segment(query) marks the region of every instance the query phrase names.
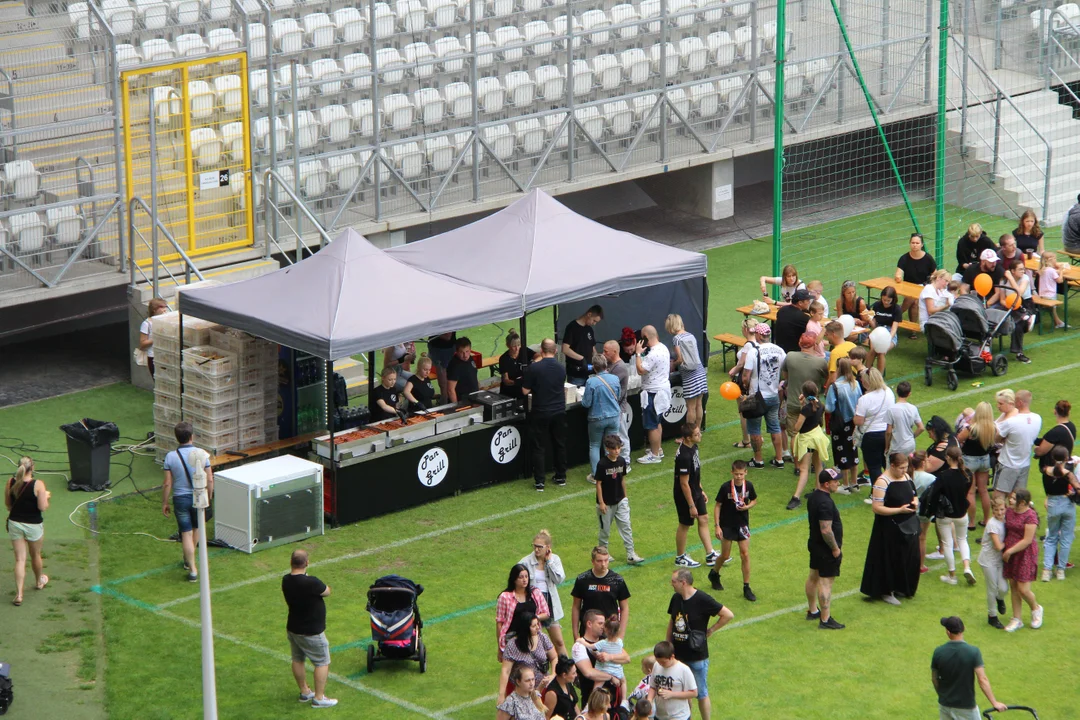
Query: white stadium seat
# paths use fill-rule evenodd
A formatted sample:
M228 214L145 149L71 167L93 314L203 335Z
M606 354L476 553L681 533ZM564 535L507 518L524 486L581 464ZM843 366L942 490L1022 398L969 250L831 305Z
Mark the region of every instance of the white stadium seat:
M692 73L700 73L704 71L708 60L708 54L707 49L703 41L699 37L693 36L681 40L678 47L682 68L686 71Z
M268 0L268 3L274 11L290 11L296 6L296 0Z
M206 15L211 20L228 20L232 15L234 6L231 0L208 0L206 3Z
M351 44L358 43L364 40L366 35L367 19L356 7L346 7L334 11L331 18L337 32L338 37L342 43Z
M18 246L19 254L24 256L40 252L43 248L45 243L46 225L38 212L27 212L14 215L9 218L9 225L12 239Z
M372 99L365 98L353 102L350 108L350 113L352 117L354 127L359 135L363 137L371 137L374 133L374 127L375 117Z
M3 180L2 187L7 188L7 192L15 201L27 201L36 198L39 192L41 174L36 169L32 161L26 160L17 160L6 163L3 168Z
M304 33L307 44L316 49L333 47L337 30L327 14L319 12L305 15L302 19Z
M798 99L805 91L805 79L801 65L797 63L791 63L785 69L784 98L787 101Z
M729 109L733 107L743 89L745 82L742 77L724 78L717 82L717 91L720 102Z
M143 60L140 52L130 44L118 44L116 47L116 61L118 68L123 69L134 67L142 63Z
M216 94L207 82L200 80L188 82L188 100L192 119L203 120L212 116L215 110Z
M574 96L577 97L589 94L593 86L593 72L587 61L580 59L575 59L572 65L572 91Z
M249 44L252 62L256 59L265 59L267 52L266 29L264 25L260 23L250 23L248 27Z
M326 159L326 166L328 174L328 181L332 183L343 192L349 191L360 177L361 166L353 153L333 156Z
M609 54L602 54L594 57L592 63L592 69L601 90L606 91L610 91L620 87L622 80L622 70L618 59L615 55Z
M604 126L604 121L598 108L591 106L574 110L574 115L581 128L587 134L595 140L599 141L603 138Z
M374 5L374 29L376 38L387 38L393 35L395 30L395 16L389 5L385 3L379 2Z
M161 38L153 38L144 41L141 46L141 50L143 58L147 63L162 62L176 58L176 53L169 41Z
M637 9L632 5L623 3L612 7L609 11L612 25L620 25L626 23L635 23L640 19ZM619 37L624 40L629 40L637 37L639 30L639 25L633 24L619 29L616 31Z
M829 61L822 59L808 61L804 66L804 75L810 91L815 92L819 92L829 76L831 69Z
M516 139L508 124L501 124L491 127L484 128L483 133L484 141L494 156L500 160L505 161L509 159L513 156L516 144Z
M427 10L435 27L440 29L452 26L457 23L457 5L451 0L427 0Z
M343 70L346 75L359 75L350 79L349 83L352 88L360 90L370 88L372 84L372 79L370 74L371 68L371 63L369 57L364 53L354 53L346 55L342 59L342 66Z
M275 170L280 178L280 182L275 179L273 187L275 191L272 198L274 203L279 206L289 205L293 202L291 196L286 192L285 188L293 189L295 186L295 176L292 164L276 165Z
M476 33L475 42L477 57L476 62L478 67L487 67L492 65L494 61L494 43L487 32L480 31ZM471 54L474 50L473 45L474 39L470 33L465 40L465 50Z
M501 50L502 58L505 62L513 63L521 60L524 50L522 46L524 39L520 32L516 26L504 26L496 29L494 33L494 44Z
M268 83L266 70L255 70L250 73L248 92L256 106L265 108L268 104Z
M192 154L197 164L203 168L215 166L220 160L222 153L222 141L215 130L211 128L198 128L191 131L191 146Z
M478 22L485 17L485 4L484 0L473 0L470 7L469 0L456 0L460 16L465 24L470 23L474 16L470 13L475 13L475 20Z
M697 0L697 6L698 10L702 11L704 22L709 23L715 23L720 21L724 14L724 10L725 0Z
M748 26L736 28L733 38L736 48L737 55L744 59L748 59L752 57L754 53L752 45L753 36L752 35L752 29ZM760 48L760 36L758 42Z
M426 78L431 77L434 73L436 56L426 42L417 42L406 45L404 49L404 55L406 63L411 64L416 64L413 74L418 78Z
M539 42L553 37L553 32L548 23L542 20L536 20L528 23L524 27L524 37L526 42L536 42L531 47L532 55L536 57L543 57L551 54L554 47L554 42Z
M550 65L545 65L537 68L534 72L537 96L548 102L559 102L565 99L565 77L561 67Z
M553 19L552 26L553 32L556 40L563 49L565 49L565 38L567 34L567 20L565 15L561 15ZM576 48L580 47L582 43L581 30L581 24L575 16L571 25L574 34L573 41L573 47Z
M349 137L352 125L352 119L344 106L335 104L318 109L318 120L328 141L332 143L338 143L345 142Z
M546 139L546 135L540 121L535 118L514 122L512 126L518 144L525 155L537 155L543 150Z
M120 35L131 33L135 27L136 12L126 0L102 0L101 5L101 13L115 34Z
M660 0L643 0L639 6L639 13L642 20L661 17L661 4ZM648 32L653 33L659 33L661 26L661 22L649 22L646 26Z
M444 118L446 102L437 89L430 87L425 87L414 92L414 104L417 109L420 123L426 127L436 126L441 124Z
M232 51L240 49L243 44L240 38L238 38L233 30L229 28L216 28L209 31L207 35L207 43L208 47L211 52L221 52Z
M668 91L668 97L671 106L675 108L682 117L689 120L690 114L691 102L685 90L681 88L673 88ZM669 114L669 123L679 123L678 116L673 112Z
M650 94L634 97L631 102L632 108L634 113L635 121L643 125L647 129L659 127L660 122L661 112L659 108L653 114L651 119L646 123L646 119L652 111L658 100L658 96L654 94Z
M631 132L633 124L633 114L628 103L624 99L603 104L602 114L607 127L610 134L616 136L623 136L627 135Z
M155 30L164 28L168 26L170 21L170 6L163 0L135 0L135 8L143 27L148 30Z
M502 112L505 105L505 98L506 92L498 77L486 77L478 79L476 92L480 110L486 114L494 114Z
M758 106L772 105L769 99L774 94L774 82L772 70L758 70L757 74L758 86L756 96Z
M569 125L560 132L560 128L568 113L562 112L544 116L542 120L544 126L545 132L549 139L554 139L554 148L561 149L568 147L568 142L569 132L573 129Z
M395 7L398 22L403 31L409 33L418 33L423 31L426 26L426 10L420 0L397 0Z
M446 103L446 109L449 116L456 118L471 118L472 112L472 91L469 85L463 82L456 82L446 85L443 89L443 93Z
M270 118L266 117L260 117L255 120L254 129L254 133L257 147L264 152L270 152L271 128ZM287 146L288 136L288 132L286 124L279 118L274 118L273 128L275 144L279 153Z
M68 18L69 22L75 29L75 37L82 39L89 38L91 33L91 18L87 3L83 2L73 3L68 6ZM94 25L95 33L97 29L97 24L95 21Z
M443 72L448 73L456 73L461 72L464 66L465 49L458 38L450 36L438 39L434 44L434 50L437 57L441 60Z
M278 72L277 91L285 97L289 97L291 93L291 88L293 76L293 72L292 67L296 67L295 77L297 85L296 98L299 102L311 96L311 86L303 84L310 80L310 75L307 69L301 64L286 63L281 65Z
M193 57L205 55L208 50L206 43L201 35L194 33L189 33L178 36L175 40L176 54L180 57Z
M490 0L489 5L490 16L496 18L505 17L511 15L514 10L514 0Z
M83 219L74 206L65 206L58 208L53 208L46 211L47 226L55 244L60 247L68 247L76 245L81 238L83 227Z
M159 86L152 89L153 102L155 109L155 116L159 124L166 124L170 122L172 117L176 117L181 114L182 100L180 93L171 87L165 86Z
M625 75L630 85L640 85L645 83L649 79L651 67L648 57L642 49L638 48L631 48L620 53L620 61Z
M311 78L315 81L323 81L317 86L321 95L330 95L340 92L343 87L343 83L340 79L343 74L343 69L338 65L337 61L329 58L322 58L314 61L311 65Z
M607 43L611 34L607 29L611 23L606 13L602 10L594 9L585 12L581 15L580 20L582 28L586 33L586 38L591 44L598 45Z
M376 65L380 75L380 79L382 83L392 84L400 82L404 79L405 73L401 68L405 63L404 59L396 48L381 48L376 51Z
M455 150L447 136L439 136L432 138L426 138L423 142L424 151L434 173L441 174L448 172L453 163L455 155Z
M707 118L716 115L719 110L719 97L716 88L712 82L704 82L690 87L691 112L698 117Z
M301 191L306 198L318 198L325 194L327 188L329 175L321 160L308 160L299 164L299 183Z
M679 54L673 43L667 43L663 53L666 57L666 62L664 66L663 71L667 78L670 79L677 74L679 67ZM652 46L649 51L649 55L651 67L654 74L661 74L661 57L662 51L661 44L657 43Z
M282 18L274 21L271 25L271 32L275 47L283 54L299 53L303 50L304 36L303 31L293 18Z
M505 78L506 89L509 96L509 103L520 110L531 107L535 99L535 83L527 72L515 71L507 74Z
M729 67L735 63L736 55L736 46L727 32L722 31L709 34L706 39L706 45L713 60L716 65L721 68Z
M393 162L403 179L410 180L417 178L422 174L425 163L425 155L416 142L409 142L394 146L392 150Z
M223 147L223 151L227 152L233 163L238 163L243 162L244 156L244 128L242 122L232 122L221 125L221 135Z
M392 132L404 132L412 126L415 111L415 107L407 95L400 93L386 95L382 100L383 108L383 117Z
M686 28L692 26L696 19L696 13L688 12L697 8L693 0L668 0L667 7L667 11L670 16L680 14L673 18L674 26L680 28Z

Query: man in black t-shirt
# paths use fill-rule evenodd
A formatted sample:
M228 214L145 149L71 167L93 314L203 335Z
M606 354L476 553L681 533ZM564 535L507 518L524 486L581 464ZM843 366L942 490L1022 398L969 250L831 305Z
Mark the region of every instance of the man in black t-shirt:
M736 459L732 464L731 473L731 480L722 484L715 498L714 514L715 536L722 541L720 557L708 576L714 590L723 590L718 571L725 563L730 556L732 542L737 543L740 555L744 599L754 603L757 598L750 587L749 528L749 510L756 505L757 499L756 491L752 483L746 479L747 471L747 462Z
M292 552L290 572L283 576L281 587L288 609L287 634L291 650L292 671L300 691L299 702L312 702L314 707L331 707L337 704L338 700L325 697L324 692L329 673L330 653L328 641L325 635L326 619L325 597L331 595L331 589L316 577L307 575L308 555L303 549ZM306 682L305 659L310 660L314 668L314 692Z
M447 401L451 403L466 401L470 394L479 391L477 369L472 357L471 340L465 336L457 340L455 344L455 353L447 367Z
M605 618L615 614L619 615L621 626L619 633L620 637L625 636L629 621L629 604L630 592L622 576L609 569L610 557L607 547L598 546L593 548L591 555L592 567L589 571L583 572L576 578L571 594L573 598L572 613L572 630L576 641L584 632L584 621L586 611L593 609L601 611Z
M696 680L699 709L702 718L710 718L711 710L707 682L709 663L708 638L734 618L732 611L709 595L696 589L693 584L693 573L688 569L678 569L672 574L671 583L674 592L667 610L669 617L666 639L673 644L676 659L689 667ZM717 621L709 627L709 620L717 616Z
M590 373L588 367L591 359L595 352L596 341L593 327L603 319L603 311L600 305L593 305L585 313L568 324L564 332L562 342L562 348L566 364L566 374L568 381L578 386L584 386Z
M544 339L541 343L541 358L527 368L522 379L522 393L532 398L528 414L535 490L544 492L546 476L544 464L547 444L551 443L555 470L553 479L556 485L562 486L566 484L567 465L566 454L566 413L565 391L566 371L555 359L556 345L553 339Z
M993 288L991 292L986 298L985 302L987 307L993 306L999 299L1001 287L1004 283L1004 269L998 259L996 252L992 250L984 250L980 256L979 261L970 265L964 272L960 291L962 295L973 292L976 277L984 272L992 278Z
M797 352L799 348L799 338L805 332L809 319L808 310L811 303L811 295L804 287L793 292L791 305L782 306L777 312L777 316L773 326L773 342L787 352Z
M834 630L846 627L832 618L830 610L832 585L835 577L839 576L842 557L843 528L839 512L831 496L838 489L842 474L837 468L826 468L819 473L816 488L806 503L809 521L809 536L807 545L810 557L810 571L805 587L808 604L807 621L819 620L819 629Z
M707 499L701 487L698 448L702 435L700 427L687 423L682 426L682 441L676 454L674 478L673 497L679 523L676 534L676 554L675 562L677 566L689 568L699 567L700 563L690 558L686 551L687 536L690 527L697 523L699 537L706 552L706 565L713 566L719 554L713 550L709 525L707 506Z

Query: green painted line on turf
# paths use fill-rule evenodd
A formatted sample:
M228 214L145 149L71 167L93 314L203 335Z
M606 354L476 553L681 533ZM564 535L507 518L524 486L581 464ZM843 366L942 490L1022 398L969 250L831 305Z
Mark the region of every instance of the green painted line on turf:
M89 589L93 592L100 595L112 597L137 608L151 612L156 612L155 606L127 595L107 586L95 585Z
M497 601L490 601L444 614L424 621L425 626L440 624L496 607ZM801 513L792 517L767 524L755 530L755 534L761 533L806 521L808 517L806 513ZM335 646L330 649L331 654L356 648L365 648L373 642L370 638L363 638ZM646 565L675 558L675 552L667 552L647 558L637 566ZM859 501L838 504L838 508L842 509L854 507L863 503ZM620 565L612 569L618 572L623 572L636 566L626 565ZM687 550L698 550L703 548L702 544L698 543L693 545L688 545ZM568 587L573 585L574 579L566 579L559 587ZM349 677L355 680L355 675Z

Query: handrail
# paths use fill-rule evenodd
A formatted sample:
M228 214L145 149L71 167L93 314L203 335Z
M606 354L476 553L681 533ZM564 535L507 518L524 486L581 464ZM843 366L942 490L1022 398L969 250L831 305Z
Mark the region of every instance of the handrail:
M1061 50L1064 57L1080 72L1080 61L1077 56L1064 47L1058 38L1058 33L1054 33L1055 18L1060 18L1063 28L1068 27L1072 32L1072 37L1080 38L1080 29L1068 18L1055 9L1047 19L1050 26L1049 35L1049 42ZM1057 79L1063 89L1072 97L1074 102L1080 107L1080 98L1067 81L1062 78L1053 67L1052 56L1048 55L1046 67L1047 72Z
M135 272L137 268L146 280L146 275L135 261L134 235L138 233L143 242L149 249L154 250L143 236L135 227L135 210L137 205L143 209L177 252L185 263L185 282L190 284L190 276L193 272L200 281L206 279L191 259L176 241L173 236L159 218L154 217L150 209L142 198L134 195L129 202L129 252L130 284L133 288L135 284ZM160 263L174 283L178 283L165 263ZM158 288L154 287L154 293L157 294Z
M264 202L271 206L280 214L274 199L273 186L270 180L275 180L286 193L292 198L294 206L315 226L325 244L329 244L332 240L323 225L308 208L306 204L300 199L291 187L270 167L263 172ZM297 260L302 259L302 251L306 249L310 254L310 250L304 243L300 234L293 231L297 238ZM270 239L280 250L281 245L275 236Z

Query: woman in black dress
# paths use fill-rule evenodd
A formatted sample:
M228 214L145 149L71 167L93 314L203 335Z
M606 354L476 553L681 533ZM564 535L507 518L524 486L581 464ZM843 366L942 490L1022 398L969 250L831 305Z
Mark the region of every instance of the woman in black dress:
M563 656L559 658L555 665L555 678L547 687L544 694L544 703L548 711L548 717L559 716L568 719L575 718L578 714L578 698L575 683L577 675L576 665L571 658Z
M907 475L908 457L901 453L892 453L889 458L889 467L874 483L871 499L875 518L867 551L860 591L871 598L879 598L891 605L901 605L897 595L913 598L918 588L920 561L918 547L920 524L917 514L918 504L914 484Z
M534 353L531 349L522 347L522 343L519 334L511 329L506 338L507 351L502 354L499 359L499 368L501 377L500 390L501 395L518 399L523 398L521 383L524 372L532 360Z

